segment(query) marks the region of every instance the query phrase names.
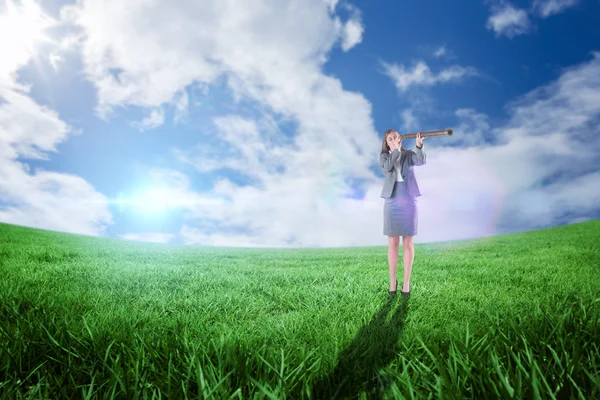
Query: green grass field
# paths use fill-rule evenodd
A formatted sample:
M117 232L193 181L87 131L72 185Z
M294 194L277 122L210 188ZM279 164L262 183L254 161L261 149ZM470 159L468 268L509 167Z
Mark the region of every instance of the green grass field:
M215 398L398 398L421 399L600 398L600 219L561 227L475 240L416 245L409 300L388 297L389 277L386 246L339 249L257 249L192 247L138 243L73 235L0 224L0 398Z

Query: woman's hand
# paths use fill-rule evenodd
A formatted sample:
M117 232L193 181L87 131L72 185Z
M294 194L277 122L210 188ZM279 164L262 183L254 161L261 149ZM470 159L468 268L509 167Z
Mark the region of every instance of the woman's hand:
M401 148L403 137L399 135L397 135L394 142L396 146L396 149L400 150Z
M423 147L423 139L426 137L421 137L421 133L419 132L416 137L416 144L419 148Z

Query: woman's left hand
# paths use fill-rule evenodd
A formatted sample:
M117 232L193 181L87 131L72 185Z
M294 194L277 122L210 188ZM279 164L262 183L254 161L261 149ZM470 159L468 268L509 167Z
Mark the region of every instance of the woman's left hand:
M419 132L418 131L416 138L416 144L418 148L423 147L423 139L426 137L421 137L421 133Z

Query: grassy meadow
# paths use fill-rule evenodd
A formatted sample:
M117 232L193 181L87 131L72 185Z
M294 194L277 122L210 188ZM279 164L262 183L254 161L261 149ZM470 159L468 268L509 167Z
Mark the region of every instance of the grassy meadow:
M473 240L416 245L410 298L388 297L389 280L387 246L320 249L268 249L192 247L131 242L66 234L0 223L0 398L104 399L121 398L174 399L326 399L330 398L399 399L467 399L600 398L600 219L561 227ZM402 276L402 258L400 254L399 282Z

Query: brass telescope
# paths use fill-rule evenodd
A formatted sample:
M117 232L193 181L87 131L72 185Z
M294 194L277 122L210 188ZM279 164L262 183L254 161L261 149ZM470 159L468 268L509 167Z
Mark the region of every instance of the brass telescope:
M437 130L425 132L420 132L422 138L436 136L452 136L454 130L450 129L445 129L443 130ZM407 133L409 134L398 135L404 139L416 138L417 134L418 133Z

